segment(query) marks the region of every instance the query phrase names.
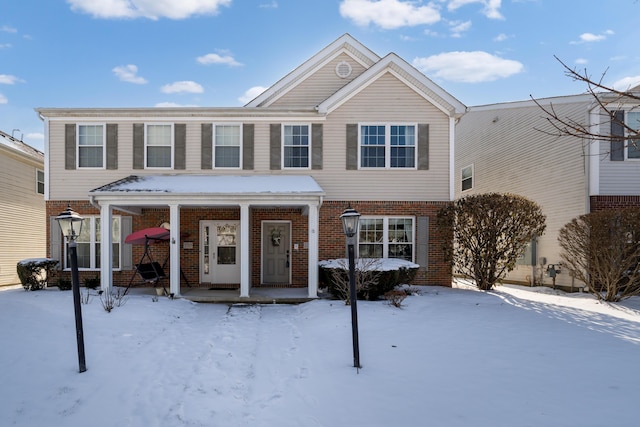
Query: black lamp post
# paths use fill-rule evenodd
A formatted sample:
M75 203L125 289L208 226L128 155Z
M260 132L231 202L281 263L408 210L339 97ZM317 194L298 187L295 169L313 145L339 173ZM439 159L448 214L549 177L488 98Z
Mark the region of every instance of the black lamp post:
M76 238L80 235L82 228L83 218L69 207L56 218L63 234L67 240L70 253L70 261L72 281L72 287L74 303L77 343L79 366L79 372L81 373L86 371L83 331L82 318L80 300L79 282L77 252L77 245Z
M350 206L342 212L340 218L343 225L343 232L347 237L347 241L349 265L349 276L350 298L352 325L353 354L354 360L354 367L361 368L360 364L359 355L358 322L357 317L357 292L355 280L355 246L357 238L358 229L360 214Z

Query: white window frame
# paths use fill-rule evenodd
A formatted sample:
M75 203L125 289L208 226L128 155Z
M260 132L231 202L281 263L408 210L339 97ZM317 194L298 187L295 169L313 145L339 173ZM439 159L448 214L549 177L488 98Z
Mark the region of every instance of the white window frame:
M76 123L76 165L77 169L87 169L102 170L106 168L106 123ZM86 127L89 126L102 126L102 166L80 166L80 153L81 149L80 140L80 127ZM84 145L81 147L99 147L94 145L85 146Z
M367 170L417 170L418 160L418 124L411 122L391 122L387 123L373 122L365 122L361 123L358 123L358 143L357 147L358 157L358 169ZM362 126L385 126L385 143L384 147L385 151L385 167L370 167L362 166ZM405 167L391 166L391 126L397 126L414 127L414 163L413 167Z
M631 146L631 138L629 138L629 131L625 129L625 135L624 160L635 162L640 161L640 157L629 157L629 149ZM632 127L630 123L628 117L630 113L636 114L640 116L640 111L625 111L625 125ZM637 144L636 150L640 152L640 138L636 138ZM637 119L640 121L640 117ZM639 128L640 131L640 125Z
M83 244L89 243L90 247L90 268L83 267L79 267L79 271L100 271L101 268L96 267L96 247L101 243L97 241L96 232L96 220L100 220L100 216L82 215L85 222L83 225L83 231L87 224L86 220L90 229L90 238L89 242L80 242ZM117 254L113 251L113 256L118 256L118 268L113 268L113 271L120 271L122 267L122 250L123 246L122 231L122 220L120 216L112 216L112 222L116 220L120 222L120 228L121 235L119 243L119 250ZM64 251L64 257L65 263L64 270L69 272L70 268L68 257L68 243L65 238Z
M312 155L312 127L310 123L283 123L281 127L281 168L291 170L307 170L311 169ZM285 166L285 147L302 147L304 146L289 145L285 145L285 128L293 126L302 126L307 127L308 134L307 155L307 167L297 167Z
M475 172L474 168L474 164L472 164L465 167L461 168L460 173L461 171L461 176L460 174L461 180L461 192L469 191L473 189L474 187L474 176ZM464 171L470 168L471 170L471 174L468 178L464 178ZM470 178L471 182L471 186L465 190L464 185L465 180L469 180Z
M36 169L36 193L44 195L45 191L45 174L44 170L40 169ZM42 180L38 179L40 174L42 175ZM39 190L40 183L42 186L42 191Z
M235 170L242 169L243 161L243 128L242 124L236 123L213 123L212 148L212 169L230 169ZM216 166L216 130L218 126L223 127L233 126L239 128L239 137L238 146L239 150L238 165L237 167L221 166Z
M145 123L144 130L144 165L145 169L160 170L170 170L174 168L175 146L175 134L174 123L153 122L155 123ZM148 129L151 126L170 126L171 130L170 131L170 166L148 166L148 147L157 147L159 146L166 147L166 145L154 145L150 146L148 143L148 138L149 134Z
M407 219L411 220L412 225L411 234L412 238L411 242L406 242L406 244L411 245L412 249L411 253L412 257L411 262L415 262L417 245L416 244L416 216L362 216L360 220L366 219L377 220L383 219L383 236L382 240L383 254L382 258L389 258L389 246L396 242L389 242L389 222L393 219ZM358 239L356 247L359 253L360 241L360 230L357 235ZM363 244L367 244L366 242L362 242ZM402 257L397 259L403 259Z

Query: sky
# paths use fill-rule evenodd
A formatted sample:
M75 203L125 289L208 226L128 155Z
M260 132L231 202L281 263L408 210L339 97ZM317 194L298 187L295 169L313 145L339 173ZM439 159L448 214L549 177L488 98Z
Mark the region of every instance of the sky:
M81 305L87 370L79 374L72 292L55 288L28 292L19 287L0 289L0 384L2 388L0 403L3 425L19 427L48 426L71 427L183 426L232 427L436 426L459 427L530 426L631 427L638 426L638 353L640 349L640 297L613 304L598 302L595 297L582 293L567 294L544 287L534 288L505 285L486 293L464 285L452 288L420 287L397 308L384 301L358 301L358 329L361 370L354 369L351 333L351 308L340 301L321 299L298 305L248 305L202 304L156 296L152 289L133 288L124 304L107 313L95 293L89 295L89 303Z
M604 83L624 89L640 81L640 56L633 47L640 34L637 18L640 8L638 0L561 0L321 0L163 0L0 0L0 129L37 148L43 150L43 125L33 108L72 108L180 106L235 107L246 103L346 32L382 57L393 51L467 106L582 93L587 88L566 76L560 61L599 80L604 75Z

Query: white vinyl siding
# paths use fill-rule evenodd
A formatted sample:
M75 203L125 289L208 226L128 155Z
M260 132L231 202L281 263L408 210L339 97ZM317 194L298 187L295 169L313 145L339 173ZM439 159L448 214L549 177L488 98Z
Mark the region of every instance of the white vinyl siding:
M79 124L76 131L77 139L77 150L78 168L103 168L105 163L106 147L106 127L102 124Z
M174 146L174 135L173 124L145 124L145 168L158 168L169 169L173 168Z

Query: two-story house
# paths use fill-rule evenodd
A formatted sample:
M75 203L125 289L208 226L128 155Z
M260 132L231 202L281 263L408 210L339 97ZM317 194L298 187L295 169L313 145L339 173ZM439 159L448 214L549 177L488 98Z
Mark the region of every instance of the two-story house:
M558 231L574 218L593 211L613 207L640 206L640 150L627 140L612 142L608 135L624 135L623 127L616 124L590 94L537 99L544 107L566 121L579 123L595 135L604 136L599 141L568 136L558 136L547 115L533 100L470 107L456 126L456 175L455 179L456 197L487 192L516 193L539 203L548 220L545 234L532 243L514 271L508 275L508 280L527 283L541 282L552 285L553 279L547 276L547 268L561 264ZM636 104L619 99L607 93L601 93L602 102L621 120L637 130L640 125L640 116ZM556 278L556 285L570 287L581 286L562 267Z
M345 257L345 241L339 216L349 204L361 214L358 248L360 257L399 257L421 265L415 283L451 286L451 271L444 263L434 221L437 210L453 198L453 147L455 123L466 107L397 55L378 56L346 33L299 66L242 108L37 108L45 126L46 140L47 207L50 257L65 259L66 250L53 218L69 205L86 219L78 245L81 274L100 274L103 289L127 284L142 249L125 243L126 236L137 230L169 224L169 242L152 246L157 258L166 258L171 293L186 296L192 287L238 289L239 297L249 297L252 287L306 287L310 298L318 296L318 260Z
M0 130L0 286L21 283L17 274L17 263L22 260L33 258L44 258L46 254L45 206L44 195L45 180L44 167L44 153Z

